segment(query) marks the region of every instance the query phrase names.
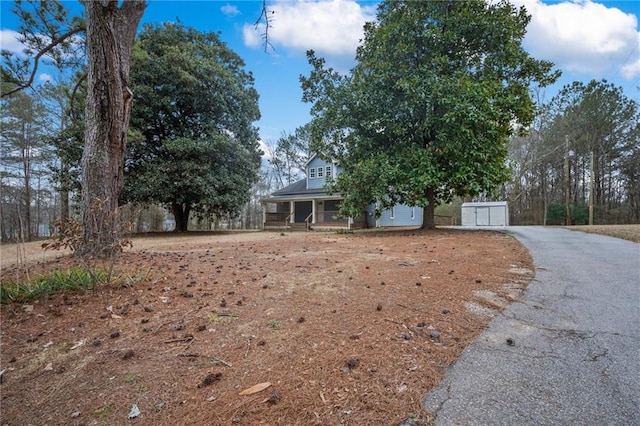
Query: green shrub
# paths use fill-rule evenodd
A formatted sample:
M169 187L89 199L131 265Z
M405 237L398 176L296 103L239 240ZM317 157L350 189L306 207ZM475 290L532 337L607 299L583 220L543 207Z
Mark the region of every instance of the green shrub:
M546 225L564 225L566 216L565 209L565 204L550 204L547 206L547 210Z
M55 294L70 290L85 290L93 288L98 284L105 281L107 274L103 271L90 271L83 268L76 267L65 271L54 271L31 280L25 281L20 280L4 282L0 285L0 303L4 304L14 302L25 302L37 299L44 296Z
M563 204L556 203L547 205L547 218L546 225L565 225L566 211L566 206ZM570 205L571 217L571 221L572 225L584 225L588 224L588 219L589 215L587 206L581 205Z
M576 206L578 205L571 205L571 219L572 225L588 225L589 214L588 207L582 205Z

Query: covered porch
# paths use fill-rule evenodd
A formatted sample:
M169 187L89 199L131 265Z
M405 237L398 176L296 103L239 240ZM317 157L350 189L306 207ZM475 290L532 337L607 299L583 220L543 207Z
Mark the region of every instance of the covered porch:
M366 212L363 212L358 218L342 217L339 213L339 205L341 198L337 196L325 196L327 197L313 198L267 199L263 200L263 223L265 229L296 229L300 230L323 229L354 229L367 227Z

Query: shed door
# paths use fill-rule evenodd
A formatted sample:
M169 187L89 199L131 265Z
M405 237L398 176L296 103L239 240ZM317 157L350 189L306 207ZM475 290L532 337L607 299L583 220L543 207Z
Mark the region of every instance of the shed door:
M471 207L463 207L461 210L461 222L462 226L475 226L476 224L476 216L475 218L476 213L475 208Z
M305 201L303 202L295 202L295 212L294 217L295 223L304 223L305 219L312 213L312 201Z
M489 220L489 207L477 207L476 210L476 226L488 226L490 225Z
M506 209L502 206L496 206L494 207L490 207L490 226L506 226Z

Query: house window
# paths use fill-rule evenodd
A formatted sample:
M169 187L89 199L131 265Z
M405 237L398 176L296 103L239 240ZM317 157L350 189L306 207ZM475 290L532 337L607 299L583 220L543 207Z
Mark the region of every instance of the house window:
M317 170L317 174L318 178L323 178L323 174L324 168L322 167L318 167Z
M310 179L314 179L316 176L316 169L314 168L310 168L309 171L309 177Z
M395 219L395 206L391 208L390 215L390 219Z
M411 220L414 220L415 218L415 207L412 207L411 210Z
M332 176L332 167L330 166L326 166L325 169L325 175L326 179L330 179Z

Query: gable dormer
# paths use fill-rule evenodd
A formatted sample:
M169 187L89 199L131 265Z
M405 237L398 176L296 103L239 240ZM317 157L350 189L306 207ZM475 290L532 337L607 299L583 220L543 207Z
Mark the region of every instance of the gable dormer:
M324 188L328 180L335 178L339 172L338 165L334 162L329 162L320 158L314 154L307 162L305 165L306 171L307 189L319 189Z

